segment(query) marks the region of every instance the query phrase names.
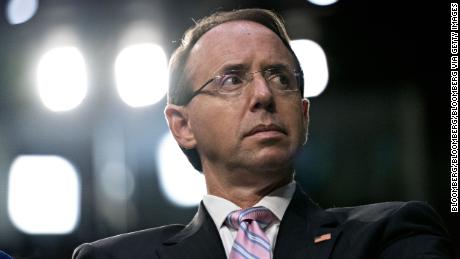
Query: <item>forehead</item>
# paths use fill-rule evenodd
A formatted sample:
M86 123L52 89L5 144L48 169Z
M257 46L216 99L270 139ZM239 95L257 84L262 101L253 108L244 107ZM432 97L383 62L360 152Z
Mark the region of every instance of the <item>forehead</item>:
M293 57L287 48L276 34L268 28L256 22L241 20L223 23L213 28L202 36L197 42L192 49L187 64L186 69L192 80L204 80L226 66L233 65L243 65L251 69L259 69L265 66L276 63L281 63L293 66Z

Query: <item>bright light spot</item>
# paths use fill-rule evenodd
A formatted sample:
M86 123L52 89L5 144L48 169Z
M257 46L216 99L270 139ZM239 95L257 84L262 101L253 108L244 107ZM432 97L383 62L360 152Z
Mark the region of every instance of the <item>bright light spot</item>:
M146 43L128 46L119 53L115 63L115 74L118 92L124 102L133 107L139 107L153 104L161 100L166 93L168 85L168 79L167 58L165 53L161 47L154 44Z
M76 170L68 161L61 157L52 156L24 155L16 158L11 166L9 174L8 193L8 211L10 219L17 228L26 233L31 234L61 234L70 233L75 227L79 219L80 201L80 183Z
M204 177L201 173L195 170L181 150L172 135L169 132L162 140L159 146L157 158L159 166L159 175L160 185L163 192L170 201L180 206L192 206L197 205L206 193L206 189Z
M317 96L323 92L327 85L329 75L328 70L327 62L325 53L322 48L318 44L313 41L309 40L305 40L294 40L290 42L292 48L299 60L301 66L304 73L304 82L305 80L304 89L305 87L304 94L305 97L312 97Z
M339 0L307 0L310 2L316 5L323 6L325 6L333 4L337 2Z
M86 96L88 88L87 81L87 76L84 59L82 55L78 49L74 47L59 47L51 50L43 55L38 65L37 74L39 95L44 105L52 111L65 111L70 110L78 106Z
M6 14L7 20L12 25L24 23L25 22L32 18L37 11L38 7L38 0L10 0L7 5L6 9L7 15Z
M134 177L131 171L127 169L125 165L119 162L108 162L104 167L101 172L99 184L98 184L106 196L113 200L120 201L125 201L129 199L133 193L135 188L135 182Z

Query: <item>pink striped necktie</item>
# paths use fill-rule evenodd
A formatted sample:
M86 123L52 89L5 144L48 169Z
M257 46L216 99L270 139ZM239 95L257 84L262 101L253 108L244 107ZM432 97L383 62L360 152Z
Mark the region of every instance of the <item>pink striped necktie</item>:
M238 230L237 234L232 247L229 257L229 259L270 259L272 248L270 241L264 231L277 217L268 209L264 207L254 207L252 208L244 209L231 212L227 217L226 221L226 225L231 228Z

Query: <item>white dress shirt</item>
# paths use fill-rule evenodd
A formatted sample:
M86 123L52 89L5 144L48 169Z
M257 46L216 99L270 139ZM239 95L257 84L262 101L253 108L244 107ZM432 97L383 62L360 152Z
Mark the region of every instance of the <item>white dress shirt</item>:
M242 209L230 201L220 197L208 194L203 197L203 203L214 222L219 232L227 257L228 257L232 248L234 240L238 231L228 227L224 223L227 216L231 211ZM273 250L278 232L280 223L282 219L295 190L295 183L294 181L275 190L263 198L256 204L252 207L261 206L268 208L277 218L265 231L265 232L268 237L272 247L272 257L273 255Z

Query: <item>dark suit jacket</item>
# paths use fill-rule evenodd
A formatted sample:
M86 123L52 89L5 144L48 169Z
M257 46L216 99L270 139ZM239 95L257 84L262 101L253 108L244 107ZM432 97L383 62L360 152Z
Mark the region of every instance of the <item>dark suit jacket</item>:
M339 208L324 210L309 200L298 186L280 224L274 254L275 259L317 258L354 259L383 258L387 259L408 258L453 258L451 244L438 216L428 204L421 202L388 202L355 207ZM142 259L153 258L182 259L187 258L200 259L207 258L211 259L227 258L217 228L202 203L196 215L188 225L172 225L139 231L108 238L79 246L73 253L73 259L98 258L131 258ZM315 243L314 238L328 233L332 234L330 239Z

